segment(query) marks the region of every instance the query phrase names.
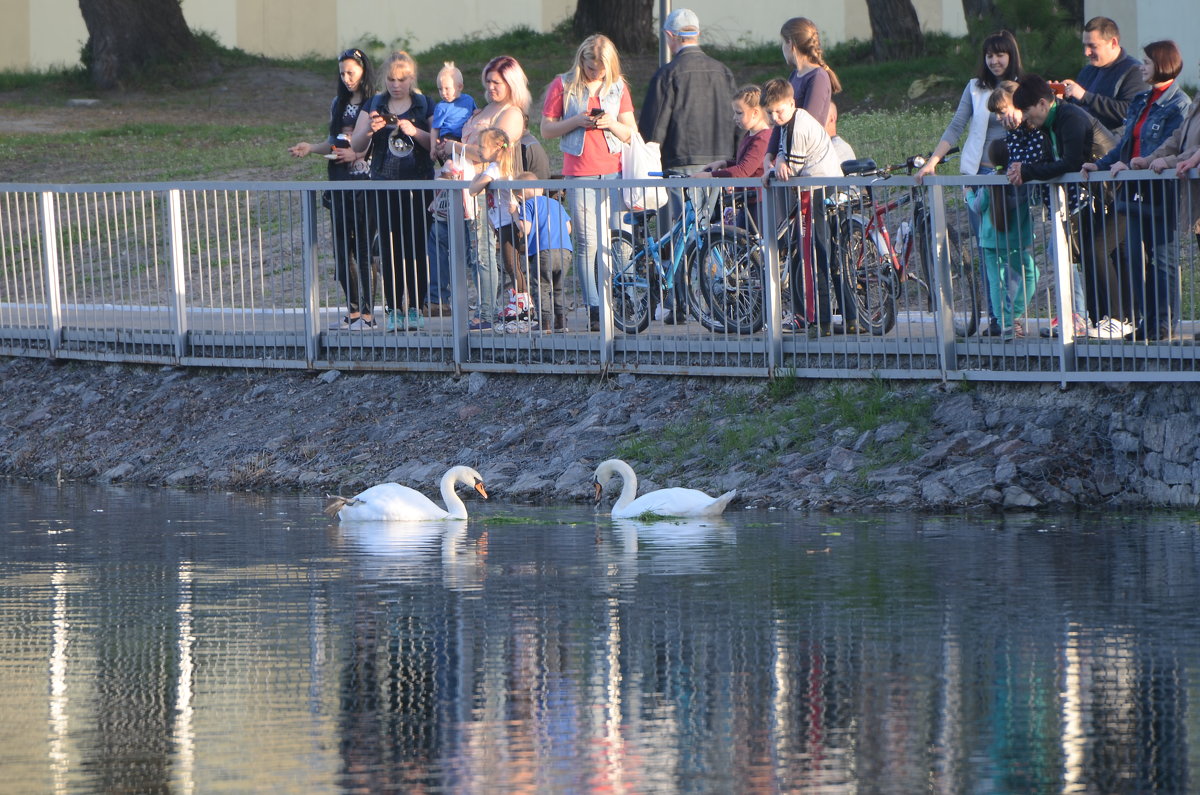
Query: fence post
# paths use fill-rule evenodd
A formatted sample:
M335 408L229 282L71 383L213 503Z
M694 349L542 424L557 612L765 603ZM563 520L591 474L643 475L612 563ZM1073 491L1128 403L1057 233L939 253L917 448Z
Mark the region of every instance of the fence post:
M601 373L606 373L614 361L615 329L613 318L613 298L612 283L614 268L618 266L612 262L611 239L614 231L611 214L623 214L625 211L620 200L612 201L610 194L608 203L601 200L599 191L610 191L605 187L598 188L586 187L582 190L594 190L598 192L594 203L596 215L594 223L597 231L597 249L599 253L596 285L599 298L600 338L600 361Z
M1063 374L1075 370L1076 356L1074 338L1074 315L1073 268L1071 260L1069 242L1069 208L1062 185L1054 185L1050 190L1053 243L1053 263L1055 271L1055 285L1057 292L1060 369ZM1067 385L1064 379L1062 386Z
M40 197L40 205L43 237L42 246L45 286L47 339L50 356L54 358L61 347L62 337L62 314L58 241L59 237L57 212L54 192L43 192Z
M457 371L469 359L469 282L466 270L468 247L464 201L475 201L474 197L467 197L464 190L451 190L451 199L447 203L451 290L451 324L453 360Z
M180 189L169 189L168 194L167 232L171 271L172 302L171 306L172 326L175 339L175 355L177 362L183 358L187 349L188 326L186 312L187 307L186 300L187 282L185 252L183 241L182 204L182 193Z
M302 194L301 208L303 251L303 273L305 310L304 315L304 330L306 365L309 369L313 368L318 355L320 339L318 318L319 305L317 269L317 193L312 190L304 190ZM334 200L342 199L339 194Z
M944 191L941 185L928 183L924 187L918 186L914 189L927 191L926 201L929 212L929 238L933 244L933 270L930 290L935 300L935 331L938 344L939 367L945 381L958 368L955 354L956 332L954 321L953 293L950 270L951 262L947 226Z
M782 188L772 187L763 190L763 200L760 205L763 247L764 295L764 342L768 373L774 375L783 362L782 326L781 264L776 230L778 222L775 195ZM749 240L750 246L756 245L755 241ZM754 256L752 250L747 256Z

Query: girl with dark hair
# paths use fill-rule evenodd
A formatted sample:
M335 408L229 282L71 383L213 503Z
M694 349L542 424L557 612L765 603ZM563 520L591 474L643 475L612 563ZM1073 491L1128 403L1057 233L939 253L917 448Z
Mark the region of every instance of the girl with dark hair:
M981 50L981 59L977 74L965 87L953 118L925 164L914 175L918 182L935 171L936 167L966 132L966 138L961 148L960 173L970 176L992 173L994 166L989 154L989 147L993 141L1005 139L1006 125L993 113L988 110L988 103L994 89L1004 80L1017 81L1022 75L1021 57L1015 37L1006 29L985 37ZM984 293L988 298L990 324L982 333L988 336L999 336L1003 332L991 302L986 270L981 269ZM973 236L978 240L981 216L968 205L968 216Z
M336 277L346 296L348 311L331 329L367 330L378 326L373 318L373 275L370 260L370 235L366 222L366 192L355 190L326 191L325 202L331 213ZM315 143L300 142L288 150L296 158L318 153L328 159L328 175L331 182L369 179L370 151L356 152L350 145L350 136L354 130L362 107L374 87L374 76L369 58L360 48L350 48L338 57L339 76L336 95L331 106L327 140Z

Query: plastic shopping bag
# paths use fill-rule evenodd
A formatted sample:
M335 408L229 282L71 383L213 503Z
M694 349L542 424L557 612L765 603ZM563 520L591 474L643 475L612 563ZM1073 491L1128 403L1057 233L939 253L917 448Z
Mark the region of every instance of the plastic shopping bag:
M621 177L628 179L643 179L660 175L662 170L660 151L658 143L646 143L636 130L622 151L621 162ZM622 197L626 209L633 211L658 209L669 201L667 188L651 187L629 187L621 189Z

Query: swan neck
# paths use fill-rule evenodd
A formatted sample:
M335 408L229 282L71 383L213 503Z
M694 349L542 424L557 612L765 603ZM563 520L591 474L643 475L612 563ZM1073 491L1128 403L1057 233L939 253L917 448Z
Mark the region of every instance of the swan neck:
M622 477L622 488L618 500L613 507L623 507L629 504L636 498L637 492L637 478L633 470L629 465L622 461L618 461L614 467L615 471Z
M449 517L456 518L466 518L467 514L465 504L456 492L455 486L459 481L466 482L458 468L452 468L443 475L440 484L440 492Z

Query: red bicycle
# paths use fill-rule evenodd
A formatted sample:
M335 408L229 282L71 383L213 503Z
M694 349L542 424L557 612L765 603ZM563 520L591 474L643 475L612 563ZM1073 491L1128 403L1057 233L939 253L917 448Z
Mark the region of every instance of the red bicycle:
M843 199L838 205L833 248L847 284L852 285L859 326L875 335L887 334L896 325L898 311L933 313L935 306L932 276L934 245L924 190L914 187L885 201L876 201L874 187L866 186L859 195ZM956 335L969 337L978 329L980 308L979 279L970 254L970 245L952 225L947 227L950 262L950 296ZM926 157L912 155L904 164L880 168L872 159L842 163L845 175L875 176L884 179L901 170L910 175L925 163ZM907 208L892 233L887 220L903 208Z

